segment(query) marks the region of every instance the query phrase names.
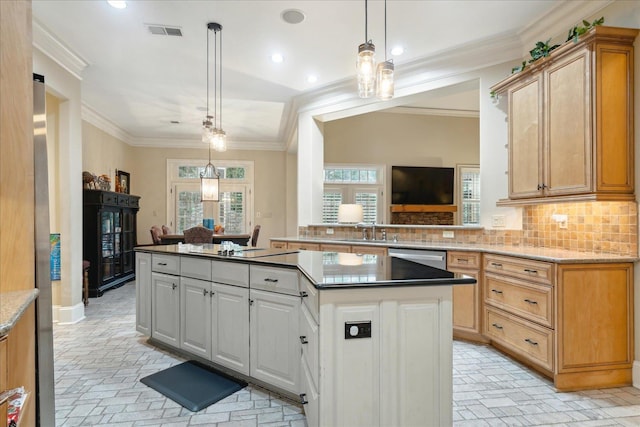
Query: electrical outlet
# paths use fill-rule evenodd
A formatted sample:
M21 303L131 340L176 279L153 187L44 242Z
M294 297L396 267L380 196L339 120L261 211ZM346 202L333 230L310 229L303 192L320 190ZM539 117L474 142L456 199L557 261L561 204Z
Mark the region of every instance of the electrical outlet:
M568 220L568 215L564 214L552 214L551 219L557 222L560 229L566 229L568 228L567 224Z
M492 227L497 228L506 226L506 219L505 215L493 215L492 218Z
M443 238L454 238L454 231L448 231L446 230L442 232Z
M333 235L334 233L334 229L332 228L327 228L326 230L326 234L329 235Z

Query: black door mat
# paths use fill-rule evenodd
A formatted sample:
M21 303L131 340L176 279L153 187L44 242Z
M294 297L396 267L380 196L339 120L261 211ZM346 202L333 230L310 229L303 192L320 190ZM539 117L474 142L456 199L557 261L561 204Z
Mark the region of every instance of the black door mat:
M197 412L247 386L246 382L236 380L216 370L195 361L188 361L143 378L139 381L193 412Z

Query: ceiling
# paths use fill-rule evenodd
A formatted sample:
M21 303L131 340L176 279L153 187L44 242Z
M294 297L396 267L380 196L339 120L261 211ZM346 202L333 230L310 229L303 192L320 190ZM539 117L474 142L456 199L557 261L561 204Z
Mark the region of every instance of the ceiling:
M133 145L173 145L177 142L198 144L207 103L206 50L208 21L222 24L223 105L222 126L227 133L230 148L285 149L292 116L296 111L296 99L309 99L338 87L349 90L347 95L357 101L355 77L355 59L358 45L364 41L364 0L330 1L223 0L211 1L128 1L126 9L114 9L103 0L77 1L33 0L34 46L51 56L56 56L52 45L65 52L67 68L81 78L84 110L116 129L124 140ZM393 58L398 76L402 74L404 65L441 56L453 48L470 48L492 38L522 36L543 18L572 2L544 0L453 1L387 0L387 47L402 45L406 53ZM478 83L472 82L394 103L395 112L414 113L425 109L478 112ZM369 36L376 45L377 60L384 57L384 1L372 0L368 2ZM147 28L149 24L180 28L182 36L153 35ZM280 15L289 8L304 12L305 20L298 24L286 23ZM575 1L570 5L598 4L600 8L606 1ZM271 62L271 56L275 51L285 56L282 63ZM306 82L308 74L317 75L317 83ZM212 87L209 107L213 109Z

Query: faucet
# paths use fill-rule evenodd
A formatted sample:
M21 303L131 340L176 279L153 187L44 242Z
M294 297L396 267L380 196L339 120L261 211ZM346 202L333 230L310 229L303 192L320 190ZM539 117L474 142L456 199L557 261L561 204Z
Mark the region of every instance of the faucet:
M386 229L382 229L381 232L382 235L381 238L382 241L386 241L387 239L387 234Z
M361 222L354 225L357 230L359 227L362 228L362 240L368 240L367 225L369 225L363 222ZM374 239L372 240L375 240L375 236L374 234Z

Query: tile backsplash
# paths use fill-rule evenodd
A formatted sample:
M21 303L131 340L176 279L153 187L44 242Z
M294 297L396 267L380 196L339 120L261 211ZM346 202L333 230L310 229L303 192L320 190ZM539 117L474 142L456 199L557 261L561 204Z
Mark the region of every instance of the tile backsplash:
M638 229L637 204L633 202L584 202L580 203L565 203L531 206L523 208L523 244L529 246L555 248L598 253L612 253L628 255L637 255L638 251L637 233ZM561 224L553 219L554 215L567 215L566 228L561 228Z
M638 256L638 222L636 202L580 202L574 203L543 204L523 207L523 230L503 230L476 228L446 227L414 227L386 225L378 226L378 232L385 228L388 241L392 241L395 236L399 242L424 243L446 243L525 246L553 248L595 253L609 253L630 256ZM311 225L299 228L299 236L303 238L317 238L341 240L361 238L363 231L352 226L336 225ZM562 224L553 219L553 215L567 215L566 228L561 228ZM453 231L454 238L443 237L443 230ZM333 229L333 234L327 235L327 228Z

